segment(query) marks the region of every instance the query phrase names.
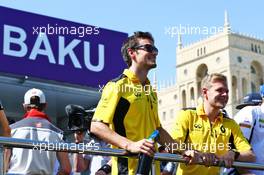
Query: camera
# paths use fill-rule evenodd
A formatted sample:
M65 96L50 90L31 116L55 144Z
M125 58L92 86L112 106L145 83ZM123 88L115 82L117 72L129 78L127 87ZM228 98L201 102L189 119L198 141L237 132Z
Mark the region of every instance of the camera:
M85 110L82 106L71 104L70 104L65 107L65 109L66 113L69 119L68 125L68 129L72 131L90 131L90 128L92 119L95 109L96 108L89 110Z

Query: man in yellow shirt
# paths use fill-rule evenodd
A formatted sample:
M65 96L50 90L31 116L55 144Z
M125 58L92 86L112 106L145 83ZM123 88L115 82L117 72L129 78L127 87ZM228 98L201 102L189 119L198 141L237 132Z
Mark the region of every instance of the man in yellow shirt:
M91 132L98 136L98 137L111 144L116 148L121 148L133 153L144 153L152 157L157 148L153 142L146 139L154 130L158 129L160 133L160 139L157 141L162 144L175 142L161 126L158 116L157 107L157 94L150 84L147 75L149 70L156 67L156 57L158 54L158 50L154 45L154 40L151 34L147 32L135 32L123 45L121 51L123 55L124 59L128 66L128 69L125 69L122 75L108 83L104 88L100 101L96 109L91 126ZM137 159L128 158L120 158L114 157L112 160L112 174L126 174L133 175L136 173ZM197 161L199 156L195 151L181 151L182 154L191 157L190 163ZM159 165L156 161L156 174L159 174Z
M255 161L255 156L251 149L251 147L243 135L239 127L234 120L229 118L223 114L222 110L228 102L228 90L226 77L222 74L214 73L215 74L207 75L202 81L202 91L203 103L199 105L196 109L192 110L191 109L183 110L180 113L176 118L175 128L172 134L173 138L180 142L182 147L187 147L209 155L201 158L208 163L208 166L196 165L187 166L183 164L178 165L177 175L210 175L219 174L220 167L210 167L210 165L217 160L224 161L226 166L231 167L234 160L243 161Z

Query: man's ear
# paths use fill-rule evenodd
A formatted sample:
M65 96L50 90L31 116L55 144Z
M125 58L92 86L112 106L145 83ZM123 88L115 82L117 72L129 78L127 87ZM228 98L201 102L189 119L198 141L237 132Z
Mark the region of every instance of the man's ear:
M27 110L26 104L22 103L23 109L26 110Z
M47 104L46 102L44 105L44 109L46 109L48 105Z
M207 89L206 88L202 88L201 91L201 96L204 102L205 99L207 99Z
M131 59L131 63L133 61L137 61L135 60L136 56L136 51L130 48L128 48L127 51L128 54Z
M202 88L201 93L203 94L201 95L205 95L208 89L206 88Z
M135 52L133 49L129 48L128 47L127 52L131 59L133 56L134 58Z

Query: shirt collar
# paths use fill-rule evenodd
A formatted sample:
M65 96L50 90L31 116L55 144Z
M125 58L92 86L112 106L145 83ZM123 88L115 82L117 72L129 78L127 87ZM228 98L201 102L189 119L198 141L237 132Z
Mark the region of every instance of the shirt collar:
M123 74L127 76L133 83L137 83L140 84L140 82L138 78L134 72L128 69L125 69L123 72ZM150 83L149 79L147 77L146 84L147 85L151 84Z
M42 112L37 110L38 109L31 109L31 110L25 113L23 117L24 118L37 117L48 120L49 122L50 120L50 119L46 114Z
M203 118L207 118L207 115L205 114L204 107L203 103L199 105L198 105L196 109L197 113L198 116ZM223 116L222 112L220 112L215 121L216 123L218 121L222 123L223 121Z

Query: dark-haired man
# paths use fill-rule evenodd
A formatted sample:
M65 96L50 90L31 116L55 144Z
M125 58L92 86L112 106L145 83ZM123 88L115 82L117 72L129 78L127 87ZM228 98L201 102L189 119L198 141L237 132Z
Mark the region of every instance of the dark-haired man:
M122 75L115 79L108 82L103 91L101 99L96 109L91 126L91 132L108 143L112 144L116 148L121 148L133 153L143 153L152 156L156 152L157 148L153 142L146 139L154 130L158 129L160 133L160 138L158 142L164 145L166 140L168 146L169 143L174 143L174 141L169 135L161 126L158 115L157 104L157 95L155 91L152 87L147 77L149 70L156 67L156 58L158 54L158 50L154 44L154 40L151 34L147 32L135 32L134 35L130 36L124 43L121 50L124 60L128 64L128 69L125 69ZM131 175L136 173L137 159L125 158L120 158L114 157L112 160L112 174L127 174ZM194 151L187 151L183 150L182 154L187 155L191 157L190 163L197 161L198 154ZM159 165L156 161L156 173L159 174Z

